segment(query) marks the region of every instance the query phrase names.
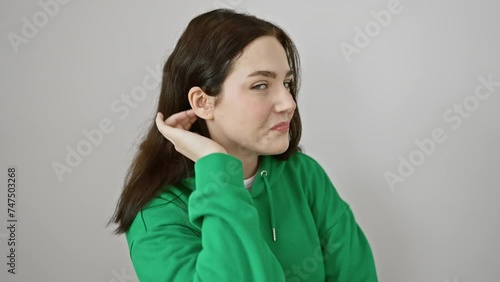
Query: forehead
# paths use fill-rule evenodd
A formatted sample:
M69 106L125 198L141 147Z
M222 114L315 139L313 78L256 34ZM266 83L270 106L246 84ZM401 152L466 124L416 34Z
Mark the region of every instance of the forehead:
M252 72L259 70L273 71L278 73L278 75L285 75L289 70L288 60L284 48L274 36L263 36L256 39L246 46L238 60L236 61L234 71L235 72L241 75L249 74Z

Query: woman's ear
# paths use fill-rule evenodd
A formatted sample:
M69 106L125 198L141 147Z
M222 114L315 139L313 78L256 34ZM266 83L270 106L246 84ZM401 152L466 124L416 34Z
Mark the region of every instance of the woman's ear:
M191 106L195 113L198 117L206 120L213 119L213 113L215 97L210 96L205 93L200 87L196 86L190 89L188 95L188 99Z

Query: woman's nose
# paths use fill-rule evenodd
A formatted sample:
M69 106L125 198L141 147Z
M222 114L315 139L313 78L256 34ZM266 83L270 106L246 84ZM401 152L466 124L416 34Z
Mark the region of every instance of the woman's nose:
M293 97L289 90L285 86L281 86L279 90L277 103L276 103L275 107L277 112L292 112L295 110L296 106L296 102L295 102Z

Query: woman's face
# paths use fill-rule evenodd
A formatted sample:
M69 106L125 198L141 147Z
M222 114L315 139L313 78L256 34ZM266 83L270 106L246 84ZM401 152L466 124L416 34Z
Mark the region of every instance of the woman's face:
M277 130L272 128L283 122L289 123L297 106L290 92L290 83L293 78L289 67L285 50L275 37L269 36L264 36L256 39L247 46L240 57L235 63L233 70L225 80L222 87L221 100L214 108L212 120L206 120L212 139L224 147L228 153L235 155L273 155L285 152L289 145L289 131L285 125Z

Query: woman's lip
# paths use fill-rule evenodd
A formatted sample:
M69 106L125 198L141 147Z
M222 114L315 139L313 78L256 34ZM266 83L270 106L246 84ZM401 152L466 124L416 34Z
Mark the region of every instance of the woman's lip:
M274 130L283 131L287 131L289 128L289 123L287 122L282 122L277 124L270 129Z

